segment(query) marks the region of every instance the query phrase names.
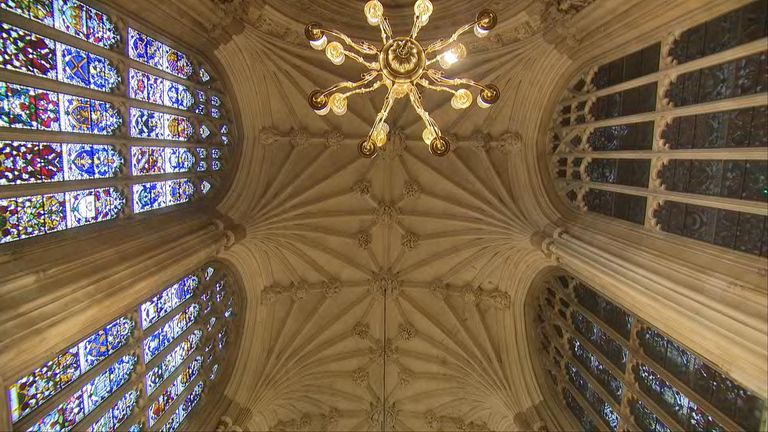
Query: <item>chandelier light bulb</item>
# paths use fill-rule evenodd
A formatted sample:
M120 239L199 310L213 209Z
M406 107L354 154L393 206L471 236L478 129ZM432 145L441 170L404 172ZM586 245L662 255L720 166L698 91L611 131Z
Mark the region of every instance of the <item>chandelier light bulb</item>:
M345 55L343 46L338 42L332 42L325 47L326 56L336 65L340 65L344 63L345 59Z
M414 12L417 17L422 24L426 24L428 22L431 15L433 11L433 6L430 0L417 0L414 6Z
M467 108L471 105L473 100L472 93L465 89L459 89L454 95L451 101L451 104L453 108L458 110Z
M422 137L424 142L428 145L430 145L436 136L433 129L434 128L428 127L423 130Z
M454 64L464 59L467 53L466 48L463 44L457 43L450 49L442 54L438 57L438 61L441 67L445 69L449 68Z
M365 5L364 10L365 15L367 19L368 24L372 26L378 25L383 17L383 7L381 3L377 0L371 0Z
M328 42L327 38L324 34L319 40L310 41L310 44L314 49L319 50L324 50Z
M340 93L334 93L329 99L329 105L330 107L336 115L340 116L344 115L347 111L347 97Z
M382 122L377 128L372 137L372 141L379 147L383 147L387 143L388 135L390 128L386 122Z
M316 89L309 93L308 104L319 115L325 115L331 111L338 115L344 115L348 110L348 96L373 92L379 89L388 89L383 105L369 133L358 145L359 154L367 159L375 157L379 149L387 145L390 129L386 121L396 103L401 99L408 100L425 127L421 136L433 156L443 157L451 153L451 141L441 133L438 124L425 107L424 91L436 91L451 93L451 106L458 110L469 108L473 102L473 94L470 90L481 90L476 102L480 107L487 108L497 103L501 95L499 88L492 84L484 84L465 78L451 78L446 76L444 70L467 57L467 48L457 41L462 35L473 30L480 37L486 36L498 23L498 16L491 9L481 9L473 22L461 27L448 37L439 39L424 45L418 39L419 33L429 20L434 10L431 0L414 0L414 18L410 33L396 37L385 15L381 0L366 0L363 12L368 23L380 28L382 45L377 46L367 41L356 41L339 31L327 28L318 23L309 23L305 28L305 36L313 48L324 51L329 60L336 65L341 65L348 58L368 68L359 81L342 81L326 89Z

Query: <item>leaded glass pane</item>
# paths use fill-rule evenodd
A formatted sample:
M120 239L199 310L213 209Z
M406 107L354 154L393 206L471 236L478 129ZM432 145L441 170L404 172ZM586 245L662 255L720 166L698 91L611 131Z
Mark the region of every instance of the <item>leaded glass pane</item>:
M153 403L148 407L148 421L151 428L157 421L176 400L182 392L186 389L190 382L196 378L202 366L203 362L202 356L197 356L168 387L165 391L161 393Z
M179 116L172 114L132 107L130 110L130 128L131 136L138 138L160 139L182 141L186 141L191 137L194 132L192 125L186 117Z
M133 207L135 213L166 207L186 202L191 200L194 194L195 186L189 179L178 179L159 182L152 182L133 185Z
M183 78L188 78L193 72L193 67L188 57L184 54L154 39L139 31L129 28L128 33L129 56L133 59L153 67Z
M619 117L648 112L652 112L656 109L657 87L657 83L654 82L637 87L608 95L598 97L591 108L590 113L595 120L600 120Z
M664 130L662 137L671 150L686 149L743 147L768 147L768 112L765 106L736 110L680 117L674 118Z
M160 174L167 173L178 173L190 171L193 167L195 162L195 157L191 149L176 147L150 147L139 146L131 148L132 160L132 173L135 175Z
M646 197L596 189L590 189L585 195L585 203L588 210L621 219L638 224L643 224L645 219L646 203Z
M204 382L200 381L185 398L183 402L172 415L170 419L160 430L160 432L175 432L189 413L199 400L204 387Z
M186 110L195 102L192 94L186 86L163 78L158 77L152 74L131 68L129 71L130 97L135 99L179 109Z
M162 362L149 371L146 376L146 382L147 394L150 395L155 391L164 380L168 378L189 355L193 351L199 347L202 337L202 330L195 330L169 353Z
M592 83L597 89L602 89L658 71L660 55L660 42L618 59L599 67L593 78Z
M146 329L192 296L200 281L198 277L194 275L189 275L141 305L140 307L142 320L142 329Z
M598 326L583 315L577 311L572 312L572 323L574 328L618 368L622 371L626 370L627 353L625 349Z
M593 159L587 166L586 170L590 180L595 182L606 183L619 184L638 187L647 187L649 179L650 167L650 160L614 159Z
M180 313L174 317L168 322L149 336L145 338L143 345L144 349L145 363L148 362L169 345L182 333L194 323L198 316L200 311L200 307L197 303L193 303Z
M661 171L661 179L667 190L756 201L768 201L768 162L756 160L684 160L679 159L669 161Z
M673 83L667 92L667 96L675 106L684 106L767 92L768 87L768 68L766 64L768 54L760 53L705 68L682 74Z
M122 398L88 429L88 432L114 432L131 414L138 402L139 394L139 390L129 390Z

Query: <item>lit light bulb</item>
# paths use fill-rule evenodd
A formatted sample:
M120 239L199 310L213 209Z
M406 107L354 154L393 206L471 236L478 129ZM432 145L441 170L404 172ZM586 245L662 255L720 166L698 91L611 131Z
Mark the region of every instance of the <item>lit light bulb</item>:
M329 105L335 114L339 116L344 115L347 111L347 97L340 93L335 93L330 97L329 101Z
M473 98L471 92L465 89L459 89L454 95L451 101L451 104L454 109L464 109L470 106L472 103Z
M345 60L344 47L338 42L332 42L325 48L326 56L336 65L341 65Z
M314 41L310 41L310 43L311 47L317 50L322 50L326 47L328 40L325 34L319 39Z
M383 7L381 3L377 0L371 0L365 5L364 10L369 25L374 26L379 24L383 16Z
M418 0L414 6L414 14L418 17L421 24L425 24L428 22L431 15L433 11L433 6L430 0Z
M486 37L489 33L489 30L485 30L479 27L480 26L476 24L474 27L474 32L477 37L482 38Z
M481 95L478 95L477 99L477 103L479 107L485 109L490 107L491 105L487 103L484 101L483 100Z
M424 141L429 146L436 136L433 129L429 127L426 127L423 132L422 137Z
M438 57L438 61L441 67L447 69L457 62L463 60L466 56L467 53L466 48L463 44L457 43L450 49L442 54Z
M320 110L315 110L315 113L321 116L323 116L327 115L330 111L330 105L331 104L327 105L323 108Z
M386 143L388 138L389 128L388 124L386 122L382 122L376 129L372 135L372 141L379 147L383 147Z

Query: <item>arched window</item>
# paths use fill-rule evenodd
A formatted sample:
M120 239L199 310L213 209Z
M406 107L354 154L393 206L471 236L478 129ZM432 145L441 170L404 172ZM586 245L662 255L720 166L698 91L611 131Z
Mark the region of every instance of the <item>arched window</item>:
M671 339L636 315L601 295L592 287L569 275L559 275L545 281L536 302L536 314L539 355L553 390L584 430L641 430L645 432L696 431L753 431L759 429L765 402L698 355Z
M103 326L48 361L14 380L8 391L13 429L51 432L68 430L113 431L117 429L134 431L154 429L172 431L177 429L217 377L227 354L227 339L239 302L230 276L220 264L210 264L184 277Z
M222 89L198 59L148 35L125 16L115 22L115 14L89 7L76 0L32 0L24 1L0 1L0 42L3 48L0 66L5 72L0 87L0 244L108 220L130 218L134 214L187 203L207 196L221 181L221 170L230 153L231 141L229 118Z
M572 87L562 101L553 127L552 158L557 185L569 203L580 209L622 219L647 228L684 236L760 256L768 256L768 132L766 47L768 2L759 0L607 63L589 68Z

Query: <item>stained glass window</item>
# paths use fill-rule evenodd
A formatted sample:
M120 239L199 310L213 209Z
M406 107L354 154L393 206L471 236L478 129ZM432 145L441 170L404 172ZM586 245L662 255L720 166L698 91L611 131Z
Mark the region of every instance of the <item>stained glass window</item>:
M199 131L200 136L202 139L206 139L210 134L211 133L209 128L205 125L201 125Z
M0 199L0 229L2 236L0 243L4 243L84 225L116 218L122 210L126 200L116 188L103 188L52 194Z
M156 422L176 400L179 396L197 376L202 366L203 362L202 356L197 356L182 372L165 391L161 393L148 409L149 426L153 426Z
M0 41L4 48L2 55L2 66L6 68L92 89L107 92L115 88L120 83L120 75L111 62L104 58L74 47L40 36L36 34L4 23L0 23Z
M199 400L204 387L204 382L199 382L187 396L174 413L171 418L163 427L159 432L175 432L186 417Z
M764 209L753 204L768 201L768 155L752 149L768 146L768 118L765 97L768 90L768 54L762 41L768 33L765 23L768 12L768 3L764 0L753 1L659 41L652 41L644 48L596 65L588 65L564 94L553 121L550 148L554 181L566 204L579 211L586 211L624 220L636 225L628 229L643 229L676 242L680 236L758 256L768 256L768 221ZM714 149L728 149L744 156L733 159Z
M188 78L193 72L193 67L188 57L184 54L134 29L128 28L128 34L129 56L133 59L153 67L183 78Z
M113 133L122 123L122 119L116 108L110 103L8 83L0 81L0 126L9 127L108 135Z
M67 400L59 405L29 430L36 432L45 432L66 431L70 430L88 414L101 404L108 397L129 380L137 362L137 357L129 355L121 358L110 367L84 386Z
M110 17L76 0L2 0L0 4L3 8L60 30L91 43L107 48L113 47L120 39L119 34Z
M152 182L133 185L133 211L137 213L170 206L186 202L190 200L194 194L195 186L189 179L178 179L159 182Z
M182 141L188 140L192 135L194 130L189 120L185 117L172 114L132 107L130 110L130 132L132 137L140 138L159 139Z
M647 432L668 432L675 430L722 432L729 430L758 430L765 405L764 401L708 364L702 359L627 310L614 303L583 282L569 275L555 276L545 282L537 306L539 346L545 368L556 387L566 390L563 401L584 430L597 430L592 419L597 419L611 431L635 429L634 425ZM630 413L630 418L621 418L621 412Z
M114 432L129 417L136 407L139 397L139 390L131 390L125 394L122 398L88 429L88 432Z
M200 184L200 189L202 194L204 195L208 194L212 186L211 185L208 181L204 180L202 180Z
M205 83L211 79L210 75L208 73L205 69L206 68L201 67L199 70L199 74L201 82Z
M129 87L130 97L139 100L165 106L186 110L194 103L193 95L186 86L163 78L158 77L152 74L131 68L129 71Z
M191 149L178 147L153 147L137 146L131 148L132 164L132 173L135 175L141 175L171 173L178 173L190 171L194 167L195 161L195 156Z
M151 394L165 381L178 367L187 357L192 352L198 348L203 334L201 330L195 330L169 353L162 362L147 373L146 378L146 382L147 394Z
M172 319L145 339L143 345L145 362L149 362L153 358L170 344L196 320L199 314L199 305L193 303Z
M122 158L113 146L85 144L67 144L34 142L0 141L0 185L92 179L114 177L122 166L123 162Z
M193 295L195 290L199 284L199 278L195 275L189 275L141 305L142 329L147 328Z

